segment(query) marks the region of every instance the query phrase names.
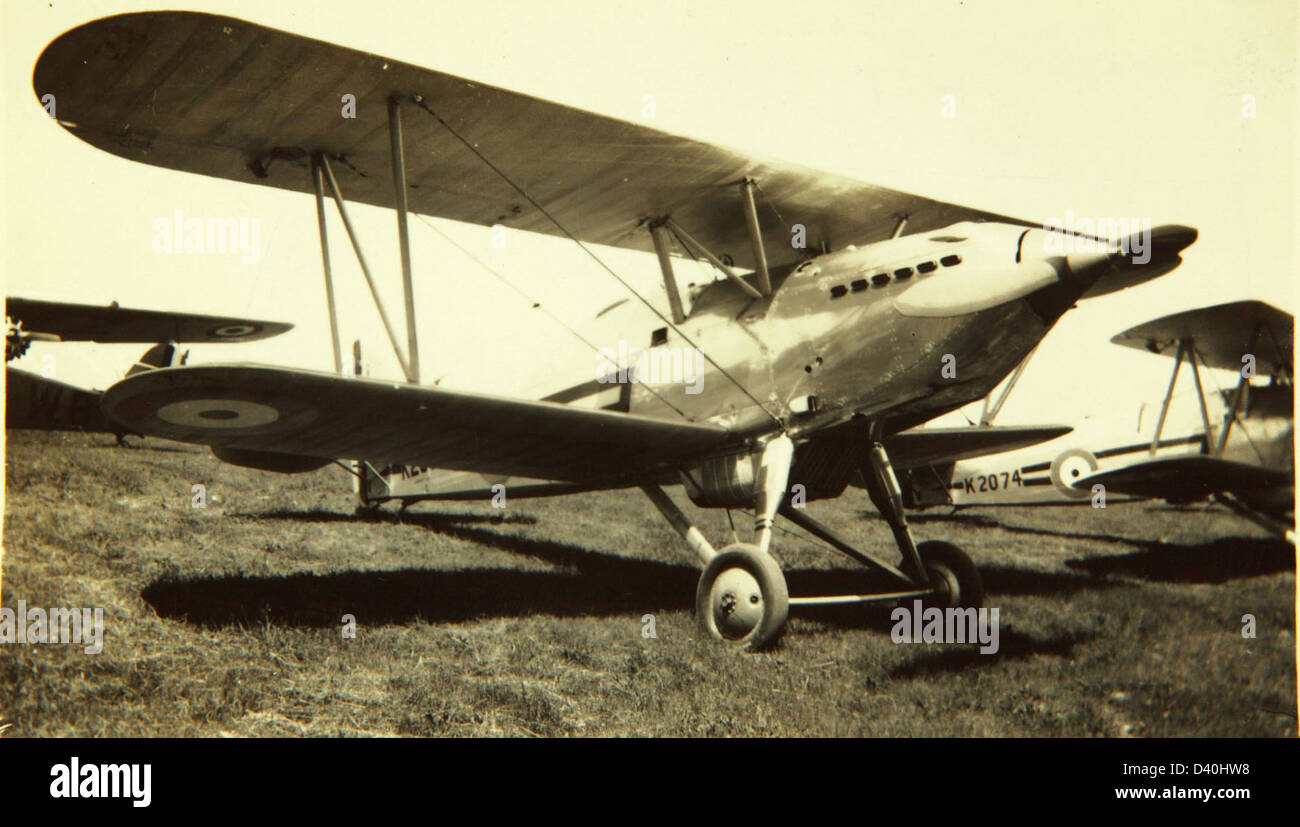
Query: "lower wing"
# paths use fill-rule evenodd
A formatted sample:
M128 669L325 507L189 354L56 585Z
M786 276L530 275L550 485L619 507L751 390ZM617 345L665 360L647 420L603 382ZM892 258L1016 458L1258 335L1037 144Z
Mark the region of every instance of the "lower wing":
M215 342L248 342L272 337L292 329L292 324L269 321L188 313L124 308L114 304L106 306L38 300L11 297L6 299L6 315L22 324L23 333L49 336L59 341L92 341L101 343L176 342L194 343Z
M559 403L522 400L303 370L247 365L207 365L153 370L120 381L104 392L103 411L133 432L245 452L324 458L354 458L387 463L585 483L628 478L708 454L740 442L736 434L718 426L567 406Z
M885 438L883 442L892 463L898 469L909 469L932 465L941 465L984 455L1004 452L1045 442L1070 433L1073 429L1068 426L999 426L944 428L918 428L898 433Z
M1096 484L1103 484L1107 490L1138 496L1180 501L1201 499L1217 493L1240 493L1291 485L1293 477L1284 471L1203 455L1184 455L1145 461L1106 471L1091 474L1074 481L1073 486L1088 491Z

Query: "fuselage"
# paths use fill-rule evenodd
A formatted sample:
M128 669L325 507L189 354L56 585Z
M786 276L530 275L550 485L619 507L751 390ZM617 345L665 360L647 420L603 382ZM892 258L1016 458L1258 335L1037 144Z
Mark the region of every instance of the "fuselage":
M910 427L984 397L1028 354L1066 310L1112 268L1114 248L1070 257L1053 252L1045 231L1014 224L965 222L944 228L814 256L777 276L771 296L754 299L730 281L713 282L698 293L684 323L627 332L620 348L609 347L592 378L547 397L553 401L610 408L649 416L714 423L755 439L783 430L803 444L852 420L887 419L894 430ZM516 495L555 494L577 489L566 484L405 467L391 469L386 481L373 480L373 495L454 498L478 498L503 483ZM1168 256L1149 265L1172 270Z
M963 223L940 230L851 248L812 258L793 269L770 298L752 299L728 281L715 282L701 293L679 334L669 329L642 333L642 364L658 366L693 357L701 373L692 385L678 376L639 377L631 393L630 411L654 416L687 417L758 435L780 425L796 436L811 434L855 417L888 417L916 424L983 397L1025 357L1069 306L1090 286L1095 275L1071 273L1063 257L1042 254L1024 242L1027 234L1041 232L1009 224ZM923 316L910 309L908 297L934 279L970 291L972 280L995 292L1029 268L1055 268L1059 280L1028 295L971 312L928 309ZM689 353L697 347L709 360Z

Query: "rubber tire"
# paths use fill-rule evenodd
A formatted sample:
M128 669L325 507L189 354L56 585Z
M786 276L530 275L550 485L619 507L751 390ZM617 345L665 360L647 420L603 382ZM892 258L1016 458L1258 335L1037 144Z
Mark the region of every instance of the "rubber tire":
M923 605L941 608L982 608L985 596L982 580L977 568L969 556L957 546L943 541L927 541L917 545L917 551L931 581L950 578L956 580L958 591L956 601L938 595L923 599Z
M706 566L697 584L696 601L696 614L701 630L711 637L747 652L753 652L771 644L779 637L784 628L788 614L789 600L787 584L779 565L771 555L759 551L757 547L751 544L737 543L724 548ZM728 639L721 634L714 619L710 599L713 583L720 573L732 568L742 568L757 580L762 596L764 613L758 624L744 638Z

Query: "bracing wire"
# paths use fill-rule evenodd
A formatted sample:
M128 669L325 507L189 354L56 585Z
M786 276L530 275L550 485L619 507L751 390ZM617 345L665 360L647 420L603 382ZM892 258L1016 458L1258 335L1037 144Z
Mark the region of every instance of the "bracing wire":
M762 197L764 202L770 207L780 223L784 227L789 227L776 205L765 192L762 188L761 183L755 180L754 185L757 190Z
M465 138L424 102L423 97L415 96L412 100L495 174L536 209L564 235L576 244L581 250L647 308L683 341L694 349L725 378L735 386L783 430L784 426L779 417L769 411L761 401L702 349L676 325L585 244L572 233L556 218L502 170L489 159L471 142Z
M593 343L538 301L441 230L422 215L415 214L418 219L439 236L522 298L533 307L537 308L598 355L601 350ZM643 387L653 396L676 413L686 419L690 417L659 394L650 386L643 383Z

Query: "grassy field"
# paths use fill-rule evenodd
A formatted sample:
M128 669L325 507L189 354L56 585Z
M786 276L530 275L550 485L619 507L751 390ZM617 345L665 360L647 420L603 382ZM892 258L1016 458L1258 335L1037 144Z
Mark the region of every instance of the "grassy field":
M0 645L0 724L10 736L584 735L1123 736L1296 736L1294 552L1249 524L1213 511L1154 503L988 510L914 516L915 535L961 544L981 567L991 605L1001 611L1001 648L990 656L963 646L892 644L888 607L795 612L780 645L759 655L736 654L698 635L691 611L697 571L690 554L639 492L608 492L553 499L510 501L503 512L481 504L428 504L362 521L353 517L348 477L336 467L293 477L224 466L203 449L151 440L142 447L118 449L108 437L10 431L7 440L3 605L105 607L105 651L90 656L74 645ZM794 594L862 588L865 575L852 561L782 532L775 542ZM893 542L859 490L835 502L811 504L810 512L865 546L884 550ZM726 515L686 506L716 544L726 536ZM193 483L207 485L207 508L190 508ZM1243 640L1241 617L1255 615L1258 637ZM358 621L355 640L341 634L345 612ZM644 614L654 614L657 638L642 637Z

